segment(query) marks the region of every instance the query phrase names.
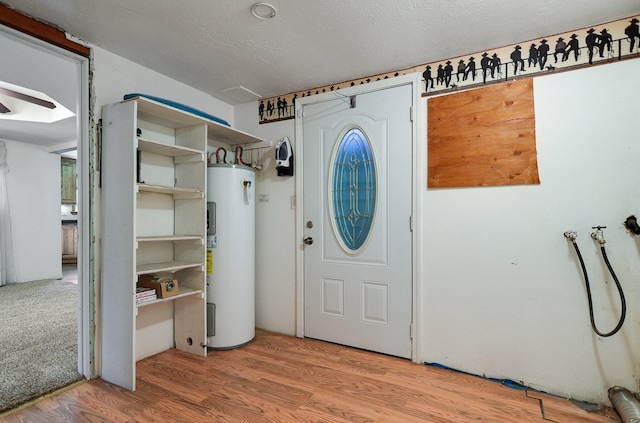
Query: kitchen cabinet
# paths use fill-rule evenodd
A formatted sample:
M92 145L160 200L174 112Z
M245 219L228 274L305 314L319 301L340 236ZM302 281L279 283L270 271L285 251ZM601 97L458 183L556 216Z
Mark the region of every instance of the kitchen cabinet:
M62 263L64 264L73 263L77 263L77 255L78 247L77 236L78 232L77 228L77 224L62 224Z
M77 181L76 160L74 159L62 157L61 160L61 204L76 204L76 185Z

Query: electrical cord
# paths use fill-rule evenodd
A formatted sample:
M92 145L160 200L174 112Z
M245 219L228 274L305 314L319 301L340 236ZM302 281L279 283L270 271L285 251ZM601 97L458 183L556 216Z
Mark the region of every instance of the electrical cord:
M617 333L622 328L626 315L626 302L623 290L619 281L608 259L604 246L601 246L602 255L607 267L613 278L619 293L621 301L621 314L619 322L613 330L607 333L603 333L599 331L595 323L592 296L586 268L578 246L574 239L572 242L575 248L584 276L588 299L590 320L592 328L596 334L602 337L609 337Z

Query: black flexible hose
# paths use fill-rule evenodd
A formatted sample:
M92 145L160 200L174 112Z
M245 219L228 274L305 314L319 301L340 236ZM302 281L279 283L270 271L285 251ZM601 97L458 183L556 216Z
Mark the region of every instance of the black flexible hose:
M626 302L623 290L617 277L608 260L604 246L601 247L601 251L606 265L614 280L620 296L622 309L619 322L613 330L607 333L603 333L598 330L595 322L591 291L586 268L577 244L574 240L573 244L577 254L584 276L589 306L589 310L591 325L596 334L602 337L609 337L617 333L623 325L626 315Z

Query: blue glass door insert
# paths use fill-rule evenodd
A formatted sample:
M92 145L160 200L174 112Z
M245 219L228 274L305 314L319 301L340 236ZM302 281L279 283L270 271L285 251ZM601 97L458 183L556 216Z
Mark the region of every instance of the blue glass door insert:
M358 128L350 128L341 139L334 152L332 165L330 189L331 209L333 227L344 250L350 254L356 254L366 241L371 231L375 215L377 183L376 176L376 165L371 144L363 132Z

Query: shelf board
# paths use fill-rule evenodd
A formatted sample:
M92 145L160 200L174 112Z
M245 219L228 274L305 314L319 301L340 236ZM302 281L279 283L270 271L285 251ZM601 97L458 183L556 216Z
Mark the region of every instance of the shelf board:
M173 242L188 241L198 241L203 242L203 236L195 235L169 235L165 236L142 236L136 238L137 242L158 242L169 241Z
M140 264L136 266L136 274L139 275L152 273L167 272L176 272L180 270L191 268L199 267L203 267L205 265L201 262L175 261L169 261L167 262L160 262L152 263Z
M140 183L137 184L138 192L150 192L163 194L167 194L176 196L180 196L180 198L204 198L204 191L200 189L187 188L179 187L173 187Z
M257 143L263 141L262 139L222 124L170 106L161 103L144 97L136 97L125 101L137 101L138 105L138 113L148 121L175 128L205 124L207 125L207 136L210 141L218 141L232 146Z
M138 149L145 152L149 152L172 157L179 157L193 155L200 155L200 160L204 160L204 152L196 149L175 145L162 143L142 138L138 138Z
M195 295L203 292L202 290L185 287L179 287L180 293L176 295L169 297L165 298L161 298L136 304L138 308L152 304L156 304L161 302L172 301L176 299L192 295Z
M212 141L217 141L232 146L250 144L258 143L263 141L262 139L249 134L214 122L210 122L207 124L208 128L207 136L210 146Z

